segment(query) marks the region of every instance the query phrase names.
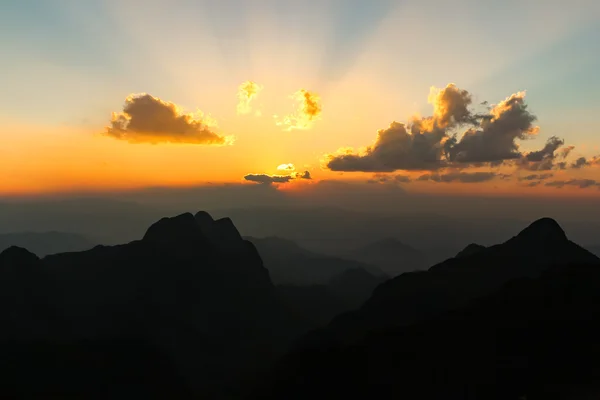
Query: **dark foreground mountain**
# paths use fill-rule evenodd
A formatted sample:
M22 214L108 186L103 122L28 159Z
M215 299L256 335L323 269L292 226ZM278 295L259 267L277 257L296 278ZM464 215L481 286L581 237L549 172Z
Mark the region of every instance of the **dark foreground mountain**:
M425 255L419 251L393 238L387 238L353 250L346 254L348 258L377 266L387 274L395 276L405 272L411 272L417 270L424 270L427 266L427 259Z
M598 322L600 315L600 259L568 240L556 221L542 218L505 243L477 250L434 266L427 271L403 274L380 285L360 309L335 318L327 328L307 334L277 366L273 385L261 392L261 397L280 398L308 398L316 391L325 398L399 398L448 400L459 399L517 399L524 395L529 399L549 399L552 392L559 398L570 398L573 390L591 390L588 386L599 379L600 340Z
M129 398L136 398L160 387L172 393L168 398L183 396L190 391L205 398L240 398L247 382L249 382L283 352L290 340L308 327L284 306L254 246L241 238L230 219L213 220L208 214L200 212L195 217L190 213L171 218L163 218L148 229L142 240L119 246L98 246L88 251L53 255L41 259L23 249L11 247L0 254L0 350L7 356L0 359L0 371L12 371L0 377L0 395L4 398L31 398L24 382L32 384L40 398L67 397L74 393L83 398L92 398L102 391L100 398L115 398L127 393ZM51 363L60 366L54 371L45 371ZM48 378L58 374L66 376L57 380ZM15 358L21 367L12 369ZM142 343L138 346L123 345L131 342ZM124 365L121 369L113 370L115 365Z
M12 246L22 247L41 257L51 254L66 252L82 251L93 248L94 244L86 238L77 234L61 232L25 232L0 234L0 252Z
M600 245L592 245L590 246L586 246L586 250L587 249L595 255L600 257Z
M318 254L305 249L299 246L295 242L277 237L256 238L252 237L245 238L255 245L266 267L269 271L271 278L275 284L296 285L316 285L327 284L332 278L343 273L348 270L363 269L375 275L385 275L377 267L356 261Z

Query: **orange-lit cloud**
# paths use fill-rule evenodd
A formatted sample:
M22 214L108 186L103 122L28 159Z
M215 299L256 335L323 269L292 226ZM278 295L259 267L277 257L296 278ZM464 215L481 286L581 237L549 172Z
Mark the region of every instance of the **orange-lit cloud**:
M264 87L252 81L246 81L239 86L237 96L239 101L237 107L237 111L238 115L249 114L252 112L252 108L251 104L263 89ZM256 111L256 115L259 116L260 115L260 111Z
M304 130L311 128L314 122L320 118L322 112L322 108L319 96L312 92L302 89L290 96L296 101L296 108L294 112L280 119L278 116L274 116L277 126L285 126L287 131L290 131L295 129Z
M184 113L182 109L175 104L144 93L140 94L133 94L127 97L122 112L112 113L111 125L106 128L105 134L116 139L124 140L133 143L181 143L207 145L223 145L233 143L233 138L219 135L213 129L216 125L215 121L200 111L193 113Z
M277 167L277 170L284 171L295 171L295 167L294 164L289 163L287 164L282 164Z
M245 180L262 184L268 184L287 183L293 180L300 179L310 180L312 177L309 171L305 171L301 173L297 172L286 175L280 175L258 174L249 174L243 177Z
M525 140L536 137L539 129L534 123L537 117L530 113L525 102L525 92L517 92L483 112L471 111L472 96L465 90L460 89L451 83L442 89L432 88L428 100L433 106L433 114L428 117L415 117L407 124L393 121L387 129L379 130L374 144L359 152L346 148L341 149L335 154L326 154L324 160L325 168L335 171L348 172L390 172L398 170L438 170L445 168L459 169L488 166L499 166L508 161L513 165L532 170L565 169L566 161L556 163L556 159L566 159L573 149L572 145L563 149L564 140L552 136L541 150L522 153L516 140ZM496 173L478 172L473 174L453 172L452 173L423 175L421 180L432 180L438 182L449 182L458 181L468 183L493 179ZM461 126L471 126L459 137L457 131Z

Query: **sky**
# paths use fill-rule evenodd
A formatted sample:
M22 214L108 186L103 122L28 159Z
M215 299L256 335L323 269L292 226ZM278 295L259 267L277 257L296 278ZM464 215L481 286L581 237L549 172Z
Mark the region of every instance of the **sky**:
M306 195L337 182L359 185L366 191L400 190L412 193L574 197L600 197L600 134L597 121L600 104L600 2L593 0L506 0L501 2L484 0L308 0L301 2L274 0L128 0L14 0L0 4L0 139L0 196L216 185L267 185L276 191Z

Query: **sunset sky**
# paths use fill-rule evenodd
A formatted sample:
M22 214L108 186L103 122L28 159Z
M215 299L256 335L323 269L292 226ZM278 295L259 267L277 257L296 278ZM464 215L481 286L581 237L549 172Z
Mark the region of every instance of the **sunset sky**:
M14 0L0 4L0 136L0 195L112 190L162 186L200 186L209 184L271 185L283 191L310 191L322 181L353 181L367 186L392 185L417 193L515 193L557 196L600 196L600 2L596 0L443 0L309 0L305 1L257 0Z

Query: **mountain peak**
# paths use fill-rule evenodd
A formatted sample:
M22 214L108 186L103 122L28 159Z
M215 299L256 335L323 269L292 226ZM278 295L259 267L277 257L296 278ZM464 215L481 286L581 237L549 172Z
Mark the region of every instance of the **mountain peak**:
M38 262L40 260L37 256L26 249L19 247L15 246L11 246L0 253L0 265L32 265Z
M147 241L166 244L175 244L186 243L197 239L201 236L195 217L190 213L185 213L174 217L166 217L151 225L146 232L142 240Z
M472 243L467 246L454 257L459 258L469 256L478 252L485 249L487 247L474 243Z
M197 222L201 227L202 228L208 227L212 227L213 222L214 224L214 220L213 218L208 212L204 211L198 211L195 215L194 217Z
M517 235L518 238L534 241L538 243L553 242L562 242L568 240L564 231L558 223L558 222L551 218L545 217L535 221Z

